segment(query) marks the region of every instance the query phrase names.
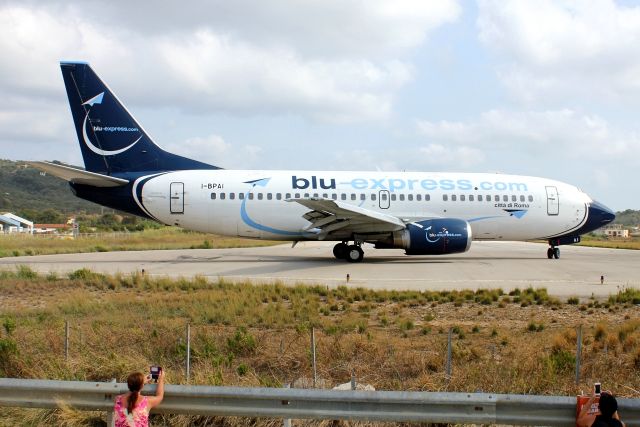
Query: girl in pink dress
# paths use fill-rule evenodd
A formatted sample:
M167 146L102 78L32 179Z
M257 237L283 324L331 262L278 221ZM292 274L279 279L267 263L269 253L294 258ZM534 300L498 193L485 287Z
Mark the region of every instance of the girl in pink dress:
M158 382L155 396L143 396L139 393L150 378L145 376L139 372L131 373L128 377L127 382L130 392L116 397L114 409L115 415L115 427L148 427L148 423L149 411L154 407L160 404L163 399L164 391L164 370L160 370L158 377Z

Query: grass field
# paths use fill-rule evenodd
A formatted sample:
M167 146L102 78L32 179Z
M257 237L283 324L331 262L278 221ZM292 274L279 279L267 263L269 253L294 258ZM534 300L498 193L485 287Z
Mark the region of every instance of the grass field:
M73 239L69 237L51 236L6 235L0 234L0 257L70 253L146 250L160 249L211 248L227 248L265 246L276 244L277 242L236 238L187 231L173 227L164 227L166 228L127 233L106 233L98 235Z
M640 250L640 238L636 237L631 238L627 239L616 239L596 238L588 236L582 236L582 241L578 245L582 246L599 247L603 248L620 249L625 249Z
M638 318L639 290L626 289L604 301L570 299L564 302L548 296L545 290L525 289L506 295L499 291L421 292L376 291L343 287L233 284L218 281L152 278L140 275L105 276L81 269L66 277L40 276L24 267L15 272L0 272L0 375L9 377L104 381L116 378L122 382L128 373L156 363L167 368L169 383L185 383L185 326L190 323L192 336L192 384L258 386L309 385L311 374L309 341L310 327L316 327L320 387L330 387L349 381L352 371L359 381L386 390L471 391L572 395L581 390L589 390L595 380L622 396L640 397L640 322ZM100 425L103 414L67 410L51 411L2 408L0 412L0 425ZM222 420L182 416L160 417L155 417L152 425L279 425L282 421L235 418ZM583 326L582 381L578 387L574 383L576 327ZM452 379L448 382L444 375L447 333L450 327L454 332ZM71 324L71 345L69 361L64 359L64 321Z

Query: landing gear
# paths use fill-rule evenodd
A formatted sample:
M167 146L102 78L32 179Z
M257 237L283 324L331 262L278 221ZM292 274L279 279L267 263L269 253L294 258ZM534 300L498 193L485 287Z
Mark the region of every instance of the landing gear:
M352 263L356 263L362 261L364 255L363 251L359 245L351 245L348 247L347 260L348 261Z
M333 253L336 259L343 259L343 260L347 258L347 253L349 249L349 246L344 242L335 245L333 249Z
M553 259L551 258L559 259L560 257L560 249L557 247L549 247L547 251L547 255L548 259Z
M362 261L364 256L364 252L359 244L348 245L346 242L342 242L335 245L333 249L333 253L336 259L340 259L345 260L349 262L356 263Z

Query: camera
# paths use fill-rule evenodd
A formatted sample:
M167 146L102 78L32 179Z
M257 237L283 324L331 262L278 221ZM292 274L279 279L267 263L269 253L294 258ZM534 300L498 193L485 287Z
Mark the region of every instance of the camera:
M159 366L151 366L150 369L150 373L151 379L157 382L157 381L162 370L163 369Z
M600 395L601 393L601 383L595 383L594 386L594 392L596 395Z

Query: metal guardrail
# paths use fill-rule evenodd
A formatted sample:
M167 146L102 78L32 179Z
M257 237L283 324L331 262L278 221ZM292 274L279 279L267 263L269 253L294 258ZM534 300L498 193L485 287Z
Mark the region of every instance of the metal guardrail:
M409 392L384 391L344 391L332 390L221 387L166 385L164 402L153 412L213 416L235 416L304 419L331 419L411 422L570 426L575 425L576 398L565 396L546 396L476 393ZM81 410L112 411L114 396L128 391L125 383L114 383L11 379L0 379L0 406L39 408L56 408L62 403ZM620 413L627 426L640 426L640 399L618 399ZM155 393L155 386L147 386L144 391L151 394Z

